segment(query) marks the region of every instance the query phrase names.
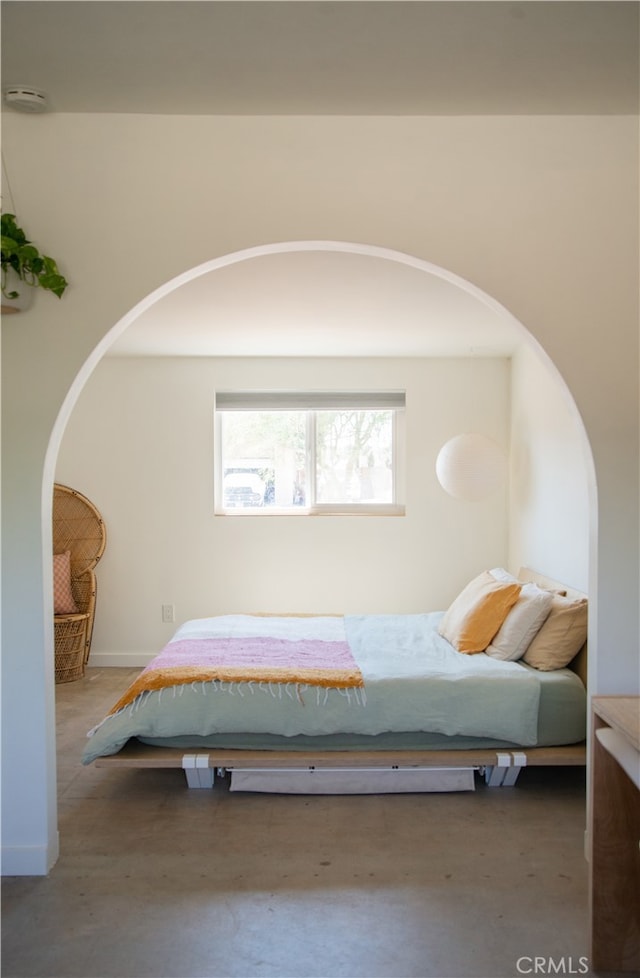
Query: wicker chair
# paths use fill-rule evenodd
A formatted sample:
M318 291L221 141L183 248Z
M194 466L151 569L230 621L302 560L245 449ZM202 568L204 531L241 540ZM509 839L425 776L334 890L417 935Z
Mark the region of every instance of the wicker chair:
M53 499L53 555L70 554L70 587L76 609L73 613L54 614L55 652L55 683L71 682L83 677L90 651L94 622L97 584L94 569L106 547L106 533L102 517L94 505L79 492L63 485L55 484Z

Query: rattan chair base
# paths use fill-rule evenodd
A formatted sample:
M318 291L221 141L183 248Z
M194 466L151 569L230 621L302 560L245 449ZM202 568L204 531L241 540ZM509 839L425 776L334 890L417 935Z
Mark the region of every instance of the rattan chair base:
M85 670L85 658L87 639L90 617L89 613L58 616L54 616L55 648L55 684L75 681L83 677Z

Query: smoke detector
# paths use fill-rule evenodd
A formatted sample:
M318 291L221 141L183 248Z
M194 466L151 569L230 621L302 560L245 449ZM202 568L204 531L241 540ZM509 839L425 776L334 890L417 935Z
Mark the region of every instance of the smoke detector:
M21 86L16 85L5 88L4 92L4 99L7 105L18 111L29 113L41 113L47 110L48 106L47 102L47 98L44 92L31 86Z

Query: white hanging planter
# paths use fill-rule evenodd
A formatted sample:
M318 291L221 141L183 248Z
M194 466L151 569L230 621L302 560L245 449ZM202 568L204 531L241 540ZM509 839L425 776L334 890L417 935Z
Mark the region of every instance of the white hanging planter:
M24 311L30 306L33 298L33 287L21 280L13 268L7 267L2 270L2 283L1 310L2 315L6 315ZM18 294L13 298L8 297L14 292Z

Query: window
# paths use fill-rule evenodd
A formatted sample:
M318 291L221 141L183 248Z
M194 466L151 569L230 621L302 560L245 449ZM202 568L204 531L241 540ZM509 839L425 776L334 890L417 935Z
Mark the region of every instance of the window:
M230 514L273 514L360 513L397 514L403 512L403 492L404 392L351 392L221 391L216 394L216 512Z

